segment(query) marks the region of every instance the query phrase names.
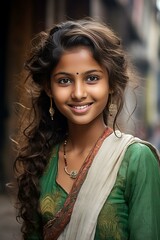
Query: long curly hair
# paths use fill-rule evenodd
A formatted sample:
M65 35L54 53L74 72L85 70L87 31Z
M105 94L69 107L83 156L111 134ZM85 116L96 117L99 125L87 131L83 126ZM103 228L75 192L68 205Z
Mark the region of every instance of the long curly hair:
M67 120L59 111L53 102L55 112L53 122L51 119L48 111L50 104L50 100L45 91L46 87L50 88L50 83L51 73L57 64L64 51L76 46L87 46L91 51L95 60L100 64L106 68L109 74L109 85L112 90L112 100L117 107L117 111L113 120L113 128L115 131L118 116L122 109L124 101L124 92L128 82L132 79L129 69L128 61L119 38L110 27L103 23L89 18L85 18L80 20L66 21L56 25L48 31L39 33L32 41L32 48L26 62L24 67L27 73L26 81L27 91L30 95L29 99L31 104L24 116L25 121L21 122L23 130L18 140L19 148L18 153L14 165L18 187L18 191L17 195L18 201L18 218L22 220L22 226L21 230L23 234L23 239L27 239L31 232L39 232L40 240L42 237L42 223L40 219L39 203L40 191L39 181L49 160L53 146L63 141L67 131ZM109 114L108 109L111 102L111 96L110 96L104 112L104 120L107 125Z

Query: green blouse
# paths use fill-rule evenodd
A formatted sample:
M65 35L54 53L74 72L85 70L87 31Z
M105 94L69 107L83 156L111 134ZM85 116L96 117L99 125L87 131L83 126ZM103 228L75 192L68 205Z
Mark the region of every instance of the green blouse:
M128 147L120 167L115 184L100 213L98 218L95 239L96 240L160 240L160 170L157 159L151 151L146 145L139 143L135 143ZM58 210L62 207L67 197L67 194L63 188L56 182L56 178L58 169L58 153L59 147L57 146L45 172L40 182L41 186L40 209L43 221L44 224L53 217ZM35 235L28 239L33 240L40 239Z

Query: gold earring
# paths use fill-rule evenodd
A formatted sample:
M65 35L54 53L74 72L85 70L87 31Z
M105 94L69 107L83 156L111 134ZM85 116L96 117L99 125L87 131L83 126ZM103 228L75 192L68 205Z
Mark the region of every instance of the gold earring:
M110 99L109 111L109 115L112 116L113 116L113 114L116 110L116 103L115 105L112 101L112 93L110 97L111 101Z
M51 119L52 121L53 119L53 117L55 112L52 105L52 97L50 97L50 106L49 111Z

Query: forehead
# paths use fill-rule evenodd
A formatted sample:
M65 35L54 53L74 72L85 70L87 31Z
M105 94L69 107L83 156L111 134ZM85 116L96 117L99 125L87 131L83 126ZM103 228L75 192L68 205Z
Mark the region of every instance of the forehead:
M53 71L55 73L58 71L77 72L87 71L93 68L95 69L96 68L102 69L102 68L99 63L95 60L91 51L89 48L81 46L79 46L67 50L63 53L56 67Z

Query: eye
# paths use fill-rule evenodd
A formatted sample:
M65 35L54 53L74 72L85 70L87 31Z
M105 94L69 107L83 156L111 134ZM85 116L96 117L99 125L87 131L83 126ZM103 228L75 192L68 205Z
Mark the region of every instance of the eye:
M61 85L67 85L71 84L71 79L67 78L60 78L62 79L58 79L58 83Z
M99 80L100 78L100 77L96 75L92 75L87 77L87 82L89 83L93 83Z

